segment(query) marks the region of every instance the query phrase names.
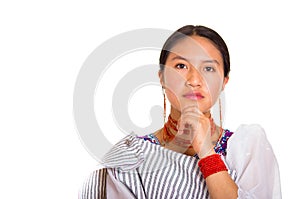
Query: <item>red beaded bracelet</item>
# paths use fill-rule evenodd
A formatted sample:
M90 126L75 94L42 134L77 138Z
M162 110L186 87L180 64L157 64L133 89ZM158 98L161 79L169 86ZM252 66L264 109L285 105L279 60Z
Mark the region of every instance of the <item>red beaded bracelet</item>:
M227 171L227 168L224 163L220 156L221 155L215 154L208 156L202 159L198 162L198 166L199 166L201 171L204 178L205 179L209 176L215 173L217 173L223 171Z

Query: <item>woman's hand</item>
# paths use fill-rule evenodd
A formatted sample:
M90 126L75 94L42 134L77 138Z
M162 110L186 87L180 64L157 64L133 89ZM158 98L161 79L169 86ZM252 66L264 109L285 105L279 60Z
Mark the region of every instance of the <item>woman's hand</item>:
M175 139L180 139L189 140L194 150L198 155L201 158L216 153L212 150L214 146L212 141L210 120L199 110L198 106L194 105L195 106L188 106L184 108L181 112L181 117L179 121L178 122L178 134L177 134Z

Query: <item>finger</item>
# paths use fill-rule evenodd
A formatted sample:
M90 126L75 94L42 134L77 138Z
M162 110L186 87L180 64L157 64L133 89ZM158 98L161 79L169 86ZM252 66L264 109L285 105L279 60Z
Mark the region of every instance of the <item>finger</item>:
M186 134L194 128L191 127L195 124L192 123L195 123L193 119L190 119L186 117L185 118L181 118L178 122L177 128L178 130L179 135Z
M190 112L186 112L182 114L181 113L181 118L195 119L198 120L200 118L204 116L198 113L192 112L194 111L188 111Z
M181 113L186 113L184 112L191 111L196 112L200 114L203 114L199 108L198 106L195 106L191 105L193 106L188 106L184 107L181 111Z
M187 117L182 119L181 119L179 123L178 122L178 127L177 127L181 134L183 133L185 134L189 133L198 129L202 124L198 122L198 118L196 121L194 118Z

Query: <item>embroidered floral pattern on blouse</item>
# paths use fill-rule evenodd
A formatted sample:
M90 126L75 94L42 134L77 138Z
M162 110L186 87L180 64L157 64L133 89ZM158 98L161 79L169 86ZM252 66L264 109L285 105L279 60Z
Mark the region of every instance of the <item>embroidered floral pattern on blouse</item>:
M146 141L148 141L152 143L160 145L160 143L157 137L153 134L147 134L149 135L142 136L138 136L138 138L143 139Z
M224 156L226 156L227 152L227 142L229 138L230 138L233 133L234 132L232 132L227 129L225 129L223 134L220 140L219 140L214 148L215 152Z
M222 136L214 148L214 149L216 153L221 155L226 156L227 152L227 143L228 139L232 136L233 132L232 132L227 129L223 131ZM138 136L138 138L143 139L146 141L148 141L154 144L156 144L160 145L160 143L157 137L153 134L147 134L149 135L142 136ZM194 157L198 158L198 157L196 153Z

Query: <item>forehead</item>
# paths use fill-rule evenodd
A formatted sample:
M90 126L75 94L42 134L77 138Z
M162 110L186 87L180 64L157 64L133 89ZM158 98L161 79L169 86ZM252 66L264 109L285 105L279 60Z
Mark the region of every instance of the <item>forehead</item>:
M204 60L215 60L219 62L221 64L223 64L223 61L222 56L220 52L215 46L212 41L204 37L196 36L187 36L177 42L170 51L171 51L171 56L175 54L179 56L183 57L189 60L201 61Z

